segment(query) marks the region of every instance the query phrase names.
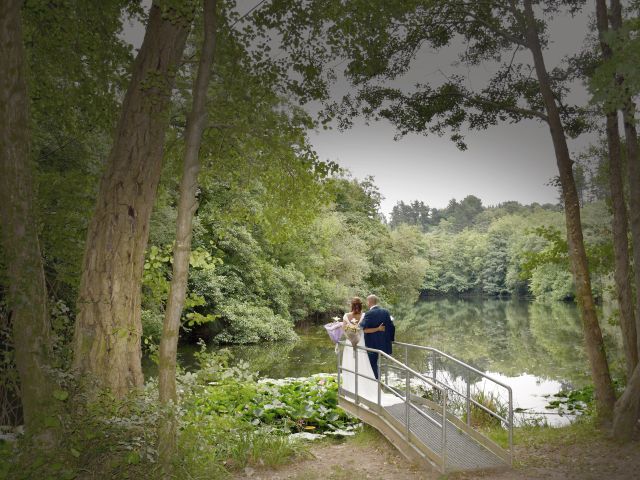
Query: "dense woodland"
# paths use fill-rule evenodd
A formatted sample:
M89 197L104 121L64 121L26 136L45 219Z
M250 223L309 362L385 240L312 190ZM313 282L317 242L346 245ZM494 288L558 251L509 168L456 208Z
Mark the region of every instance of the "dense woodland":
M232 424L210 395L205 412L199 397L212 379L224 383L238 373L224 359L203 357L198 378L175 371L177 342L244 343L294 340L296 323L322 321L344 310L349 296L376 292L386 304L400 305L440 295L529 296L542 301L575 301L580 307L599 420L612 421L616 437L629 440L637 417L640 386L637 332L640 316L640 230L640 174L636 127L638 3L634 2L522 2L326 2L287 0L262 2L241 18L233 1L154 1L149 10L133 1L6 0L0 5L0 206L2 243L0 247L1 424L25 424L27 433L5 470L29 476L53 467L45 459L66 452L51 474L76 478L86 465L92 472L115 451L110 476L153 463L168 474L188 477L225 472L220 462L230 452L219 452L210 466L184 455L185 448L217 448L215 439L232 430L240 443L252 423ZM358 115L393 122L399 133L446 134L464 150L464 131L532 119L549 124L559 170L557 205L483 204L473 194L437 210L420 201L398 203L387 219L380 212L381 195L374 178L356 179L334 163L316 157L306 132L333 122L343 129ZM469 90L462 75L404 92L388 85L408 71L421 45L450 49L461 38L469 45L459 59L470 70L489 63L495 74L482 89ZM547 23L554 14L569 15L588 8L594 20L583 49L550 70L543 54L549 43ZM626 390L616 399L595 306L604 300L615 304L626 356ZM137 53L123 37L123 25L132 19L146 26L145 39ZM570 156L566 138L591 134L592 148L575 163ZM119 401L125 405L104 437L87 436L97 419L109 416ZM159 379L145 383L141 367L143 351L159 361ZM590 104L570 105L569 92L577 84L589 86ZM341 99L331 98L331 85L339 75L351 84L354 91ZM126 447L108 445L118 434L130 439ZM311 101L323 108L312 116L301 107ZM272 444L271 433L260 431L255 438ZM257 391L245 386L241 398L251 398ZM88 441L95 449L80 450Z

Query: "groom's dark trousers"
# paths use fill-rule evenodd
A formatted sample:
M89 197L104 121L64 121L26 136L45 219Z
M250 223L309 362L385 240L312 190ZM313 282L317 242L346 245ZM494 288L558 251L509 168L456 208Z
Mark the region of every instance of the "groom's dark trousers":
M385 309L376 306L371 309L365 314L363 323L361 325L362 329L375 328L381 324L385 325L385 332L364 333L365 346L369 348L380 350L390 355L392 352L392 343L395 338L395 328L391 319L389 312ZM378 378L378 353L374 352L367 352L375 377Z

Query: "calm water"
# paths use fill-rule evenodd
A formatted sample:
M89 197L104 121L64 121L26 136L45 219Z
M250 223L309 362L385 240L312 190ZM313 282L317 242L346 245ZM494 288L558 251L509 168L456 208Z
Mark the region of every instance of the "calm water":
M431 346L448 353L510 385L514 392L514 407L545 414L551 424L563 423L544 409L548 396L564 389L577 388L589 383L589 369L582 343L582 330L576 306L559 302L547 303L530 302L523 300L483 300L437 299L394 310L397 341ZM298 331L300 339L293 343L227 347L236 359L245 361L262 376L276 378L292 376L307 376L315 373L336 372L336 358L332 344L321 325ZM602 322L606 341L610 345L609 351L616 351L617 328ZM187 366L191 363L192 350L183 347L180 360ZM614 371L619 360L613 358Z

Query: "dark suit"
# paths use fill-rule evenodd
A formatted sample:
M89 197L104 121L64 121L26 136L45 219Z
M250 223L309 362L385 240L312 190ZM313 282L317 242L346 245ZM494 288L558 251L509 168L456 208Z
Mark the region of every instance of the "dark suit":
M395 328L388 311L378 306L374 306L366 313L361 324L362 329L375 328L384 323L385 329L384 333L380 331L373 333L364 333L365 346L369 348L380 350L390 355L392 352L392 343L395 338ZM367 352L375 377L378 378L378 353L372 352Z

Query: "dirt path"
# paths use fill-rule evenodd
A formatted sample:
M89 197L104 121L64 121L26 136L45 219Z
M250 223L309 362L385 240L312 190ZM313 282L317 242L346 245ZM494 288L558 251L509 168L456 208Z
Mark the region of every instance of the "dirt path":
M407 480L422 479L436 479L440 476L433 472L426 475L411 465L389 444L382 440L371 446L359 445L352 442L345 442L338 444L322 444L311 448L311 458L297 461L287 466L274 470L248 470L237 478L250 478L258 480L283 480L287 479L304 480L344 480L385 479Z
M255 470L249 469L237 477L258 480L355 480L374 479L407 480L434 480L438 479L465 480L493 479L502 480L531 480L535 479L556 480L623 480L640 479L640 440L623 446L604 438L560 438L538 445L529 445L525 447L516 447L515 454L516 461L513 469L508 470L451 474L444 476L435 471L421 471L411 465L383 438L378 435L369 435L365 440L348 440L342 443L312 445L310 458L300 460L275 470Z

